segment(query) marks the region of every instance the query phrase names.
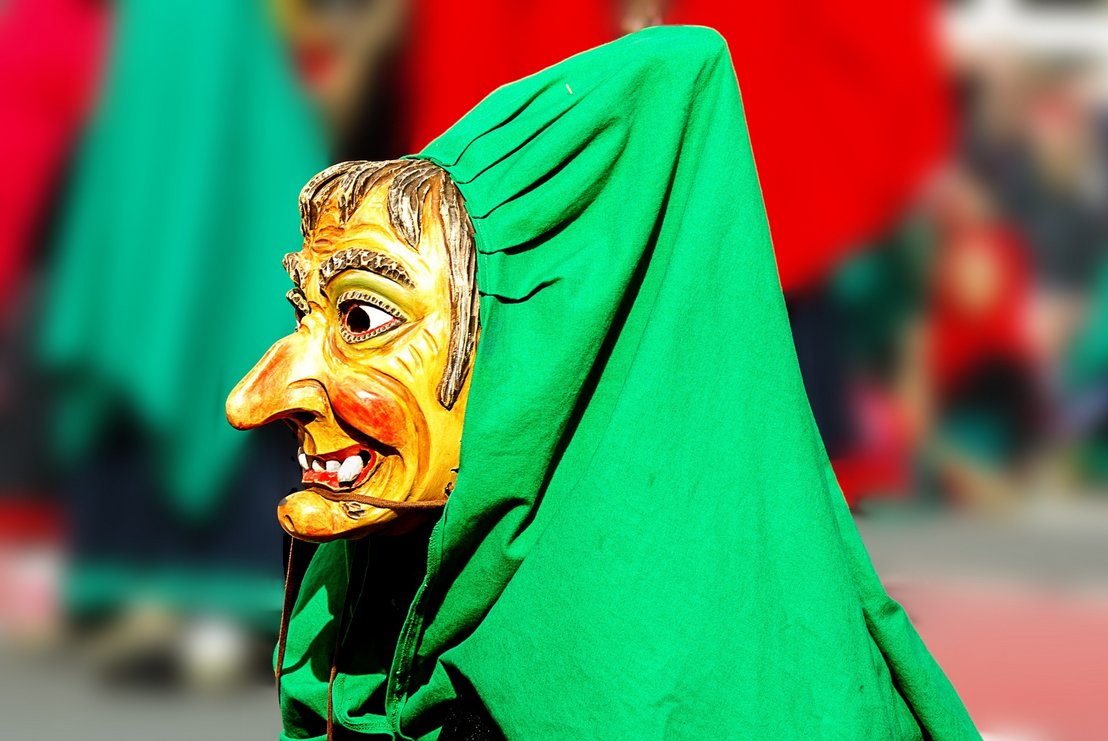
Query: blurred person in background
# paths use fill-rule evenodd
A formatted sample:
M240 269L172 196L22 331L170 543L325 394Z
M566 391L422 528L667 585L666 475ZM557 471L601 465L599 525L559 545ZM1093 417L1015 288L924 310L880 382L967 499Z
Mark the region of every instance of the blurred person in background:
M845 260L832 276L826 292L835 316L841 319L839 351L844 358L846 385L843 401L852 420L853 444L849 454L837 461L836 474L851 504L860 508L869 500L904 500L915 496L917 453L926 435L926 397L922 362L923 332L922 327L935 241L933 226L923 213L914 212L908 219Z
M521 3L504 0L477 0L465 3L440 3L429 0L271 0L302 85L326 120L333 160L385 159L418 150L495 88L582 50L617 38L625 11L617 0L570 0ZM625 14L641 20L645 11L632 3ZM458 38L464 29L465 46L459 51Z
M1011 53L991 53L967 61L971 93L966 102L965 159L996 202L1001 213L1020 234L1032 274L1030 329L1034 350L1042 364L1039 393L1045 400L1043 450L1038 469L1046 475L1039 489L1055 495L1081 486L1069 461L1075 447L1093 451L1082 440L1096 437L1104 418L1101 348L1106 341L1097 318L1105 285L1102 279L1108 255L1108 132L1096 68L1082 57L1029 55L1022 58Z
M1088 65L1075 61L1018 61L989 58L975 68L977 94L968 100L965 159L992 194L1000 210L1026 238L1026 247L1032 259L1043 326L1039 332L1047 354L1057 358L1083 314L1083 306L1108 245L1108 160L1105 155L1107 129L1097 103L1094 75Z
M923 382L928 398L926 407L916 407L925 417L920 426L929 429L928 455L947 491L958 500L992 504L1008 502L1020 491L1016 481L1041 431L1040 368L1031 330L1032 275L1029 259L1016 234L1001 219L984 188L968 172L956 170L941 188L936 216L937 243L924 322L923 350L918 365L927 376Z
M1015 231L1000 219L986 190L965 170L956 168L940 180L928 206L873 247L854 256L835 275L830 294L845 324L849 401L858 424L859 450L837 472L859 498L917 496L926 501L974 506L1001 505L1012 501L1036 441L1042 437L1041 369L1031 330L1032 275L1028 257Z
M0 12L0 154L5 176L0 179L0 201L5 228L0 233L0 429L0 592L0 635L22 641L51 639L56 632L56 583L63 513L49 494L43 472L51 469L52 458L43 443L47 425L41 413L44 390L28 360L28 348L32 342L28 304L34 289L32 277L52 228L51 216L64 167L91 108L108 39L109 7L98 0L9 0Z
M264 658L277 623L282 580L280 535L270 526L273 493L294 485L297 465L264 434L242 437L224 424L221 401L233 382L289 320L274 293L286 278L270 257L298 239L296 218L286 208L304 180L326 162L321 134L299 92L264 5L206 0L186 6L125 0L114 4L114 43L105 85L65 196L50 204L58 243L32 314L37 354L56 386L57 405L48 473L60 483L67 509L69 558L64 597L68 613L80 624L98 627L90 651L112 677L223 682L238 677L255 649Z
M405 118L401 65L405 36L410 30L410 3L405 0L271 0L299 80L325 121L333 160L380 160L395 156L403 147L401 140Z

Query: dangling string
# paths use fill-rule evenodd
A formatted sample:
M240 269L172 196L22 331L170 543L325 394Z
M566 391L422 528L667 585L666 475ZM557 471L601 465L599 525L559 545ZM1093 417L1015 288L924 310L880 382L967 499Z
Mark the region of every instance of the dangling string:
M282 609L278 636L277 657L274 671L278 702L280 706L281 698L281 679L283 671L284 659L289 623L294 602L299 590L291 589L291 583L294 566L294 556L297 540L291 537L287 560Z
M277 656L275 670L275 678L279 706L281 701L281 680L283 672L285 651L291 614L299 589L292 589L292 576L294 572L294 555L297 550L297 538L291 538L287 562L282 611L278 637ZM327 691L326 737L328 741L333 741L333 687L337 672L337 662L339 649L343 641L343 632L346 621L346 611L344 608L339 617L339 622L336 628L336 639L332 655L332 659Z
M336 642L329 678L327 696L326 741L333 741L333 686L337 673L337 659L339 642Z
M334 493L321 489L317 492L325 498L337 502L356 502L378 508L400 511L412 509L431 509L444 507L449 497L431 500L397 501L352 493Z
M354 574L367 574L366 567L368 556L368 541L361 541L353 545L353 555L350 565L350 575L348 575L348 586L336 627L335 638L327 691L326 741L333 741L334 720L333 687L337 676L339 652L346 639L346 633L352 621L365 588L364 579L360 584L352 599L350 584Z

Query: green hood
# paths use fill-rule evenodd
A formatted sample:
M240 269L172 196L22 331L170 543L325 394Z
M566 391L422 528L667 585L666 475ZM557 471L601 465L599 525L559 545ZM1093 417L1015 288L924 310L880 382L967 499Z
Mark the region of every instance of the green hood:
M482 328L468 405L458 485L431 537L426 576L395 644L381 640L383 613L370 611L397 565L394 542L335 543L317 549L292 610L281 688L287 738L323 737L331 659L337 657L332 707L336 728L414 738L434 736L455 693L476 695L509 739L794 738L978 738L964 707L901 610L879 583L834 479L808 406L794 354L735 77L724 41L708 28L654 28L594 49L495 92L420 155L443 166L459 185L476 228Z

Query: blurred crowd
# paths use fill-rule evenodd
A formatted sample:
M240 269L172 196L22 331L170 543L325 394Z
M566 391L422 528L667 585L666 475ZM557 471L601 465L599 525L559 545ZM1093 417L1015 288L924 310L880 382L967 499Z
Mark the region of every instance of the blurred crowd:
M1108 472L1108 333L1104 324L1108 297L1108 182L1106 90L1101 59L1076 56L1023 54L1000 46L952 53L949 60L958 127L951 151L914 212L871 246L856 253L832 276L830 289L842 318L853 440L838 469L846 494L858 500L894 492L964 506L1005 507L1033 497L1096 493Z
M272 510L300 476L282 432L236 433L222 419L224 397L249 364L292 323L280 258L298 247L296 194L311 174L340 159L387 159L418 150L496 86L624 33L663 21L718 26L730 43L743 93L802 372L844 495L858 511L884 505L1005 512L1037 499L1098 497L1108 476L1108 49L1084 43L1083 27L1108 28L1108 11L1095 2L1063 9L1080 20L1041 40L1020 30L1051 14L1050 4L1009 2L808 4L724 11L707 2L659 0L435 3L424 0L200 0L186 5L119 0L9 0L0 7L0 147L4 161L0 268L0 644L78 647L109 679L222 684L265 673L281 603L283 544ZM1011 35L969 22L983 6L1014 23Z

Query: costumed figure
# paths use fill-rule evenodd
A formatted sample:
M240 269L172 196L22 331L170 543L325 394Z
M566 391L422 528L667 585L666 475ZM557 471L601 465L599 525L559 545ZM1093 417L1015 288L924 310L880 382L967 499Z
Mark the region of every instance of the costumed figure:
M228 417L240 429L285 420L299 435L303 487L279 504L280 523L294 537L277 669L285 738L839 738L958 739L979 737L953 689L874 572L827 461L797 367L734 72L723 40L708 28L663 27L643 30L500 88L413 159L339 164L310 181L300 196L304 249L286 258L297 328L277 342L228 398Z

